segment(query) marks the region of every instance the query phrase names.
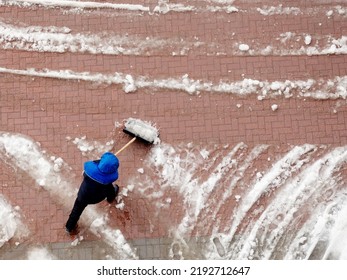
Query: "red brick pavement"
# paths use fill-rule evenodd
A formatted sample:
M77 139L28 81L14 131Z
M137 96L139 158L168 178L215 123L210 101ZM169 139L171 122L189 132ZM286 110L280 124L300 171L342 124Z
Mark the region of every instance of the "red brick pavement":
M204 92L197 96L175 90L141 89L131 94L125 94L120 85L98 85L87 82L63 80L6 74L0 74L1 87L0 103L1 131L21 133L37 141L48 154L62 157L70 167L77 187L83 162L87 160L66 137L86 137L104 143L114 138L119 148L128 139L114 124L131 116L154 121L160 128L162 142L174 145L191 142L198 144L216 143L220 145L244 142L248 145L267 144L279 147L279 151L285 151L288 146L306 143L338 146L346 145L346 100L317 100L298 98L281 98L258 101L256 96L242 97L230 94L216 94ZM48 9L37 6L26 8L11 6L0 7L2 21L13 25L69 27L75 35L79 32L105 32L123 35L135 35L141 38L152 37L182 39L192 42L196 38L207 45L190 49L187 54L173 56L171 50L161 49L151 49L149 55L124 55L114 56L101 54L32 52L14 49L0 51L0 66L9 69L25 69L29 68L99 73L109 74L115 72L159 78L180 77L188 73L191 79L201 79L216 83L221 80L236 81L246 78L265 80L327 79L347 75L347 59L346 55L320 56L248 56L241 53L235 56L231 50L235 43L243 42L259 46L276 45L280 48L285 47L273 38L285 32L294 32L298 34L331 35L338 38L345 34L347 27L346 17L338 16L329 19L325 15L327 10L322 4L316 14L263 16L254 9L265 4L235 2L235 6L247 11L235 13L189 12L174 12L159 14L107 10L84 13L67 13L60 9ZM54 242L66 240L62 228L70 209L66 209L50 198L48 193L39 188L29 176L2 163L0 179L1 193L15 205L20 205L25 217L25 221L33 234L30 238L44 242ZM145 217L153 214L153 206L136 193L127 199L125 212L114 212L116 225L122 229L127 238L153 237L166 236L169 225L162 217L157 218L158 227L153 227ZM150 148L135 144L120 156L122 162L120 184L126 186L128 178L136 174ZM307 9L313 7L313 1L291 1L291 5ZM172 221L179 221L182 214L177 208L168 213ZM210 43L218 44L218 52L225 53L219 56ZM147 1L142 5L156 6L157 1ZM279 108L276 112L271 110L271 104L278 104ZM173 205L181 199L173 194ZM207 4L199 1L195 5L203 7ZM278 5L269 0L268 5Z

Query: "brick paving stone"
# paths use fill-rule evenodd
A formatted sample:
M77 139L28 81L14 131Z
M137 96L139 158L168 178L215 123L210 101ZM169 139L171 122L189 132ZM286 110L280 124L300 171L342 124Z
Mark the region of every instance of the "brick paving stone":
M110 74L116 72L155 79L180 78L187 73L191 79L218 83L222 81L239 81L245 78L273 81L319 79L325 80L347 75L347 55L251 55L238 52L238 44L247 43L252 48L261 49L271 45L279 49L300 49L304 34L325 38L330 35L339 39L347 29L347 18L335 14L330 19L325 15L329 8L342 3L337 1L321 4L311 1L291 1L290 6L301 8L302 14L277 15L265 16L255 9L280 5L282 1L235 1L234 5L241 9L238 13L206 12L206 1L194 1L194 6L200 10L192 12L147 13L107 9L75 13L68 9L56 9L33 6L27 8L14 6L0 6L1 22L16 26L45 26L68 27L71 34L100 35L104 32L109 35L134 36L143 40L154 38L166 40L173 39L179 47L168 44L164 47L152 46L142 53L131 55L112 55L72 52L57 53L28 51L17 49L0 49L0 66L4 68L24 70L29 68ZM21 134L34 139L47 154L62 158L70 168L70 182L78 189L82 165L91 155L84 156L71 141L83 137L103 143L115 139L115 150L125 144L130 138L114 125L131 116L154 121L160 128L160 137L163 142L173 145L192 143L203 146L209 144L232 145L243 142L252 147L258 144L268 144L279 149L272 154L282 154L289 146L307 143L320 145L345 146L347 137L346 122L347 109L345 100L317 100L306 98L274 98L258 101L256 95L240 96L233 94L202 92L198 95L191 95L183 91L147 88L126 94L120 85L100 84L82 81L25 76L2 73L0 77L0 114L1 131ZM8 166L5 159L0 165L0 191L14 206L19 205L31 234L30 238L18 247L11 243L0 249L0 258L24 258L26 247L36 243L51 244L50 248L57 257L63 259L96 259L105 257L95 249L99 246L108 250L105 244L88 231L84 235L85 240L75 247L71 248L71 241L64 233L63 227L70 210L50 197L49 193L38 187L33 179L26 173ZM155 207L138 192L134 192L131 197L126 198L126 205L123 211L112 210L110 225L120 229L124 236L131 241L141 259L153 259L178 258L177 252L170 251L172 242L170 234L171 227L180 223L183 213L179 206L182 200L178 193L170 193L173 206L157 215ZM128 150L120 155L121 163L119 184L125 188L129 179L136 176L151 148L135 142ZM278 39L285 31L300 35L298 43L294 40L283 44ZM233 206L228 204L218 214L223 223L228 224L228 212ZM204 242L197 237L190 240L190 246L204 246ZM152 10L158 5L158 1L140 1ZM207 224L204 234L210 236L212 229ZM175 1L188 6L192 1ZM272 104L278 104L278 110L272 111ZM199 234L201 229L196 228L192 235ZM193 44L202 41L200 47ZM139 4L130 0L126 3ZM322 39L322 45L329 39ZM183 49L181 54L174 53Z

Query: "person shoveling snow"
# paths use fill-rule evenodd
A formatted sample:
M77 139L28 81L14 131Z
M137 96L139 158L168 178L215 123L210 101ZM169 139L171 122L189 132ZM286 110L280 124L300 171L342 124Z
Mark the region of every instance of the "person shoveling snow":
M90 204L96 204L106 199L110 204L114 201L119 191L119 186L113 183L118 179L119 160L117 155L129 146L137 139L139 139L151 144L159 142L158 130L149 123L138 119L130 118L125 123L124 132L133 136L133 138L124 146L114 154L110 152L107 152L102 155L100 160L88 161L84 163L83 181L80 186L77 196L70 214L65 226L66 232L72 235L78 234L78 221L85 208Z
M67 234L74 235L78 233L78 227L77 223L84 209L90 204L96 204L106 199L110 204L114 201L118 193L119 189L118 185L112 185L118 178L119 159L113 154L109 152L105 152L102 156L100 160L90 161L85 162L84 167L83 180L81 184L73 207L65 226Z

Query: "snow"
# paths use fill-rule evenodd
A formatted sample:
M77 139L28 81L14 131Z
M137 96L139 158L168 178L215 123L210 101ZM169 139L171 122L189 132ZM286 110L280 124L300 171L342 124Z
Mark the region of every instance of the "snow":
M44 187L50 183L47 180L53 181L60 184L61 180L59 174L54 174L54 167L52 162L45 158L39 150L39 146L31 140L26 138L19 135L1 132L0 133L0 157L3 158L13 165L13 164L21 169L25 172L29 173L35 179L37 184Z
M124 91L127 93L135 92L137 90L133 77L131 75L127 74L125 77L125 80Z
M152 123L138 119L132 118L128 118L125 122L124 126L126 130L132 133L136 136L145 140L151 143L157 144L160 142L158 129Z
M249 45L245 44L240 44L239 46L239 50L245 52L249 51L250 48Z
M208 5L205 7L198 7L191 5L185 6L184 4L176 3L172 3L171 4L169 0L159 0L157 6L153 9L153 13L166 14L170 12L206 12L204 11L213 12L221 12L232 13L240 11L237 7L230 5L234 2L230 1L207 1L212 3L213 4L217 4L217 6L215 5Z
M12 207L6 199L0 193L0 248L7 242L12 239L18 237L26 236L28 233L28 231L24 225L21 218L18 207Z
M265 6L261 8L257 8L257 11L261 14L265 16L276 15L291 15L289 14L297 15L302 13L301 9L297 7L283 7L283 5L281 4L277 6Z
M222 259L250 259L257 258L268 259L276 253L278 257L288 259L309 258L320 240L324 239L328 245L324 258L346 258L347 245L340 242L346 235L347 225L344 221L347 208L347 203L338 173L347 160L347 146L334 148L307 144L291 148L288 152L269 164L268 169L258 170L257 160L261 157L269 158L267 152L271 147L267 145L259 145L252 148L241 142L234 146L198 146L193 143L177 146L161 143L154 146L143 163L148 172L132 178L133 184L129 184L126 188L121 188L116 209L123 210L125 205L123 198L136 188L141 195L158 208L158 213L164 208L169 210L175 205L167 194L177 192L182 197L183 216L171 230L174 240L175 254L180 253L181 258L185 258L190 245L186 241L189 236L200 227L198 233L204 233L204 221L214 220L211 238L199 252L207 258ZM70 208L74 199L68 196L70 181L62 176L66 166L61 157L51 156L41 152L41 147L28 138L18 134L2 133L0 139L0 157L8 164L24 171L40 182L42 173L34 170L43 165L43 174L47 177L42 187L52 195L52 199ZM108 216L92 207L86 209L83 224L115 250L115 257L123 259L138 258L127 242L119 229L108 227ZM0 228L7 228L1 236L2 244L15 237L21 224L16 213L20 211L19 207L12 207L0 200ZM292 239L285 235L303 206L310 210L304 225L292 234ZM226 232L217 214L231 201L236 205L231 215L233 222ZM39 247L31 249L28 253L28 259L54 259L47 249ZM56 177L66 182L64 194L59 199L53 191L57 186ZM79 246L84 237L72 241L71 246ZM268 205L261 202L265 193L268 197ZM61 164L60 170L54 170L54 164ZM242 230L242 236L236 236L237 230ZM262 246L258 246L258 240L264 240ZM248 188L239 189L244 183ZM11 142L22 145L12 146ZM326 227L328 221L332 226ZM38 162L38 167L33 163Z
M347 205L345 201L342 202L344 203L340 203L344 206L340 207L335 204L336 210L340 210L338 214L337 218L331 217L331 220L334 221L331 231L329 235L329 244L327 249L322 259L327 259L331 256L329 255L333 253L333 257L337 259L347 260L347 244L346 240L347 234L347 224L345 218L347 214Z
M254 240L255 236L259 238L258 229L264 227L268 228L275 218L276 217L281 217L278 224L278 227L267 234L266 243L268 247L263 253L263 257L267 259L270 257L278 242L283 233L283 229L287 227L293 219L295 214L306 201L311 200L314 193L318 193L323 189L327 187L332 188L335 183L331 177L335 172L347 158L347 152L345 148L337 148L316 161L315 161L298 175L292 178L293 183L288 183L281 191L281 195L276 197L262 214L253 227L248 237L250 240ZM252 256L249 244L252 243L243 240L242 242L246 245L238 255L238 257L244 258L248 258ZM282 219L282 212L284 216ZM327 166L325 164L329 162Z
M200 153L201 155L205 160L209 158L209 156L210 152L205 149L201 150Z
M272 112L273 111L277 111L278 109L278 105L276 104L275 104L271 105Z
M160 52L165 51L173 55L187 55L190 50L205 46L208 52L215 53L219 45L193 40L188 41L183 39L166 39L154 37L144 37L132 35L120 35L100 33L74 33L69 27L62 27L50 26L46 27L40 26L24 26L20 25L16 26L0 21L0 46L4 49L16 49L28 51L49 52L56 52L60 53L69 52L74 52L111 55L154 55ZM317 39L317 44L311 45L312 35L306 34L296 34L293 32L284 32L278 38L283 44L279 47L271 41L264 46L253 47L251 51L249 45L239 42L236 49L228 50L231 55L246 55L256 56L279 55L308 55L347 54L347 36L342 35L340 38L335 38L330 35L315 35L314 38ZM124 90L129 93L136 91L136 84L134 78L131 74L125 74L124 78ZM288 41L293 39L297 40L303 37L305 44L304 46L295 45L295 47L285 45Z
M185 214L174 233L175 237L180 240L191 233L199 217L205 208L209 208L211 202L209 198L214 189L220 185L220 181L230 178L235 174L231 171L236 164L237 154L241 152L245 147L244 143L240 143L230 150L228 154L222 158L219 164L216 165L209 175L207 179L199 184L194 175L202 169L208 170L208 165L215 163L216 157L211 158L208 162L201 157L200 152L196 154L190 150L185 149L181 150L168 145L162 144L157 146L152 149L152 154L149 159L150 167L160 170L159 178L159 182L161 186L161 190L164 191L169 188L176 188L184 199L183 201ZM249 164L250 160L246 160L244 164ZM220 199L220 203L223 204L224 199ZM214 213L220 208L216 207ZM180 154L186 155L181 158ZM263 149L267 147L262 147L259 151Z
M343 15L343 16L347 14L347 8L345 7L343 7L339 5L335 7L335 9L339 15Z
M94 219L90 227L91 231L97 236L101 237L106 240L108 244L116 250L118 254L118 258L126 260L132 259L136 259L138 258L133 251L131 247L124 237L123 233L118 229L113 229L107 226L107 222L108 218L104 216L105 217L99 217Z
M138 170L137 168L137 172L141 174L144 174L144 169L143 168L139 168Z
M330 10L325 14L329 17L331 17L333 15L334 11L332 10Z
M47 0L10 0L9 3L13 5L26 5L24 6L38 5L46 7L65 7L69 8L92 9L101 9L108 8L106 9L125 10L147 12L148 12L149 8L142 5L126 4L103 3L97 2L83 1L57 0L53 1Z
M296 56L305 55L310 56L314 55L341 54L347 54L347 36L342 35L341 37L337 38L330 35L322 35L318 36L318 35L313 36L308 34L297 34L293 32L287 32L280 34L280 38L276 38L283 44L280 48L272 45L271 51L267 54L280 55L291 55ZM252 55L257 55L261 54L265 50L260 48L259 50L252 50ZM306 46L297 47L296 42L301 41L302 37ZM314 46L311 41L315 38L317 42ZM293 42L294 46L289 44ZM287 46L290 45L290 48Z
M244 142L216 151L209 147L197 147L192 143L181 147L159 142L158 131L151 123L132 118L127 120L126 127L156 143L146 161L146 174L143 167L136 170L142 175L131 179L132 183L121 190L116 208L123 211L125 204L123 198L136 188L138 192L159 207L172 207L172 199L166 197L167 192L175 190L182 197L183 215L172 231L175 242L172 247L179 243L183 246L172 252L184 259L184 247L189 245L186 241L197 230L201 220L213 219L212 237L208 245L211 250L200 249L204 255L213 258L252 259L260 258L268 259L277 254L289 259L301 258L306 259L310 257L319 242L324 241L328 246L322 258L327 259L331 256L341 259L347 259L347 224L345 220L347 212L347 200L344 192L339 190L341 180L338 173L347 160L347 147L330 148L307 144L295 147L275 161L268 157L271 166L259 172L255 167L257 158L270 148L267 144L249 148ZM189 73L179 77L160 78L137 76L132 73L92 73L67 70L39 70L33 69L21 70L0 68L0 72L21 75L121 85L125 93L132 93L145 88L167 89L184 91L191 95L203 92L228 93L242 96L255 94L259 100L282 97L288 98L347 99L347 76L339 76L323 80L257 80L248 78L238 81L225 81L215 82L190 78ZM176 49L172 53L186 55L188 49L205 43L178 42L156 38L141 38L129 36L110 36L106 38L100 34L74 33L67 27L14 26L0 22L0 43L2 48L46 52L85 52L106 54L147 55L157 47L165 48L174 43ZM19 134L0 132L0 159L14 168L31 176L39 186L66 209L70 209L76 194L76 182L67 175L72 171L60 156L48 156L34 140ZM153 10L143 5L106 3L79 1L18 0L7 2L11 4L35 5L84 9L110 9L165 14L172 12L244 12L233 6L233 0L209 0L206 7L171 3L167 0L160 0ZM296 39L302 47L295 49L272 45L250 49L249 45L238 42L238 50L248 55L328 55L347 54L347 35L339 38L287 32L280 35L280 42L285 45ZM139 258L118 229L108 226L108 216L92 207L86 210L82 223L115 249L115 255L121 259ZM25 234L26 230L21 219L19 206L13 206L0 194L0 247L9 241ZM82 136L71 141L83 155L92 158L112 149L114 145L113 139L105 144ZM265 16L280 15L298 15L304 12L299 8L280 5L257 8L258 12ZM221 227L221 221L217 219L219 211L230 201L237 204L230 216L233 222L227 230ZM309 209L307 219L301 228L290 236L285 234L292 225L297 223L296 216L305 207ZM47 248L36 247L27 252L28 259L55 259ZM346 15L346 9L339 5L325 13L327 17ZM224 184L228 184L219 197L212 197ZM71 246L78 246L84 237L79 237L72 242ZM247 186L242 193L234 192L242 183ZM269 199L269 205L261 204L265 194ZM278 111L279 105L271 104L272 111ZM316 203L325 196L329 199L323 203ZM284 253L277 245L284 242ZM157 178L153 181L151 170ZM115 127L121 127L121 123L115 123ZM319 45L316 41L324 42Z
M183 4L178 4L168 3L171 1L167 0L159 0L158 3L158 4L153 10L154 13L160 13L165 14L169 12L190 12L195 10L197 9L193 6L186 6Z
M300 258L309 258L318 241L330 234L327 256L333 254L337 258L345 258L345 246L338 246L340 239L346 235L347 224L343 222L332 222L337 225L335 230L326 226L328 221L344 220L345 215L342 209L347 209L347 201L343 192L337 187L340 182L338 175L347 158L347 146L330 149L326 147L307 144L294 147L270 165L268 169L260 171L254 168L255 162L270 146L260 145L249 151L246 145L241 143L223 153L221 148L214 149L213 155L209 161L205 161L200 154L201 150L212 151L206 148L197 150L194 144L175 147L162 143L153 148L145 163L158 177L152 181L151 176L138 182L138 187L147 198L155 200L159 212L163 205L162 201L166 192L176 190L182 197L184 213L179 224L172 229L173 242L171 250L175 251L180 246L181 258L185 258L185 252L192 250L186 242L194 230L204 236L204 220L213 220L213 233L209 243L198 251L208 258L217 259L251 259L255 258L268 259L277 253L279 258L295 259ZM237 203L230 216L233 221L225 235L220 233L223 229L217 215L221 209L231 197ZM302 206L312 210L304 227L299 228L293 240L285 235L295 221ZM161 195L155 199L158 190L149 188L155 182L160 185ZM243 175L254 171L254 180L246 181ZM242 184L247 186L242 193L232 191ZM270 197L268 205L261 205L265 195ZM224 182L229 182L227 189L223 190ZM241 235L235 235L239 229L243 230ZM219 197L213 190L218 187ZM263 240L263 245L259 246L259 240ZM326 201L322 202L322 197L327 197ZM216 241L221 247L216 249ZM327 215L322 215L322 211L326 211ZM270 196L271 192L278 195ZM322 203L316 203L318 198ZM253 209L255 218L251 214Z
M181 39L163 39L155 37L148 37L144 38L136 35L116 35L111 32L107 34L103 33L94 33L86 32L74 33L69 27L61 27L51 26L47 27L41 26L31 26L13 25L0 21L0 46L5 49L16 49L28 51L49 52L65 53L64 52L82 53L86 52L94 54L117 55L144 55L155 54L164 49L184 55L189 49L198 47L204 44L196 40L194 41L188 41Z
M65 8L76 9L81 12L84 10L90 10L109 9L130 11L137 12L146 12L150 14L165 14L171 12L203 12L207 11L212 12L223 12L230 13L237 12L240 10L238 8L232 5L233 1L224 0L220 0L208 1L212 4L204 7L197 6L191 5L186 5L178 3L172 3L168 0L159 0L157 5L152 9L148 6L144 6L139 4L118 4L107 2L103 3L99 2L84 1L80 1L58 0L53 2L48 0L11 0L6 2L7 5L15 5L29 7L33 5L39 5L48 8L57 8L55 7Z
M44 247L33 247L35 248L31 248L27 253L27 259L30 260L53 260L57 258L46 248Z
M306 35L304 41L306 45L310 45L312 41L312 37L310 35Z
M71 142L76 145L78 149L82 152L82 155L90 157L100 158L100 157L103 153L111 151L114 146L114 140L109 141L104 144L98 141L94 140L88 140L86 136L83 136L80 138L77 137ZM71 140L71 137L66 138Z
M124 210L125 205L124 201L120 201L122 202L116 204L115 207L120 210Z
M197 94L203 91L207 92L226 93L244 96L253 94L257 94L263 98L261 99L282 96L289 98L293 96L317 99L347 99L347 76L336 76L335 78L327 80L315 80L311 79L305 80L295 80L277 81L257 80L246 78L240 81L212 83L213 82L190 79L188 75L185 75L180 78L154 79L152 80L143 76L133 77L134 83L137 89L150 88L177 90L185 91L190 94ZM47 69L43 71L39 71L34 69L22 70L9 69L0 67L0 73L5 73L37 77L42 77L71 80L80 80L97 83L127 85L128 81L123 73L116 73L108 75L99 73L93 74L86 72L76 72L69 70L62 70L56 71Z
M234 0L208 0L208 2L219 4L225 4L223 5L232 4L236 1Z

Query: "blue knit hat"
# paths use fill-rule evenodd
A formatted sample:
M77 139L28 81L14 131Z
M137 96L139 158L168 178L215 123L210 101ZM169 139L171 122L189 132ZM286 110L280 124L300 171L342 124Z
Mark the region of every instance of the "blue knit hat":
M88 161L84 163L84 172L85 172L87 176L100 183L105 185L111 183L112 183L118 179L118 174L119 160L113 153L107 152L105 153L104 153L99 161Z

